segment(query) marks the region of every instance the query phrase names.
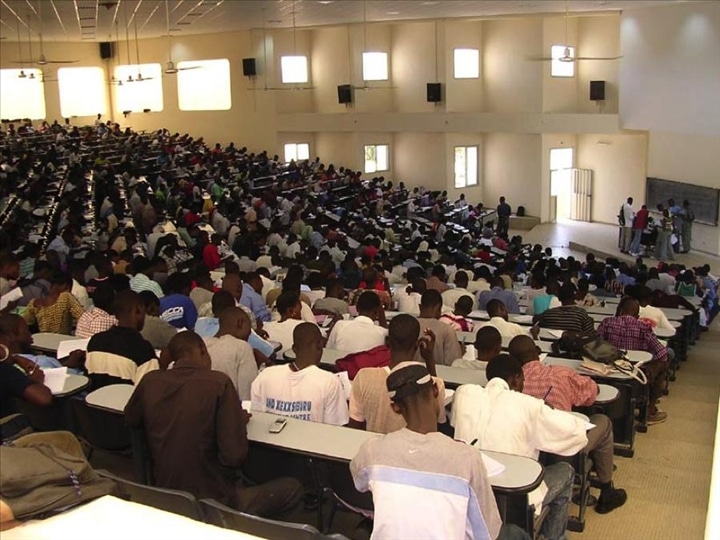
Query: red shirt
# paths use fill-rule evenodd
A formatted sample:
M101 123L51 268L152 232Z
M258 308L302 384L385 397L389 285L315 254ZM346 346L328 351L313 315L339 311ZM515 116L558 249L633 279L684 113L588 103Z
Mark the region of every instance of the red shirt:
M221 260L219 254L218 248L214 244L210 243L203 248L202 258L204 263L210 271L217 269L220 265Z
M649 211L646 209L640 209L636 214L632 227L634 229L638 229L643 230L647 227L648 223Z
M589 377L578 374L575 370L564 366L546 366L537 361L532 361L523 365L524 382L523 393L530 395L539 399L544 399L547 404L558 410L571 411L573 406L590 406L595 402L598 392L598 385Z

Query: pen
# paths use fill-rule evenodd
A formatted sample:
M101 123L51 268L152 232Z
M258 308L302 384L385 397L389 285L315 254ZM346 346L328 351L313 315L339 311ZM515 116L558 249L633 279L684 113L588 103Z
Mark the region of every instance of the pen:
M550 386L547 391L544 397L543 396L543 401L547 401L546 400L550 393L553 387L551 386Z
M471 441L470 446L474 446L478 441L478 439L476 438Z

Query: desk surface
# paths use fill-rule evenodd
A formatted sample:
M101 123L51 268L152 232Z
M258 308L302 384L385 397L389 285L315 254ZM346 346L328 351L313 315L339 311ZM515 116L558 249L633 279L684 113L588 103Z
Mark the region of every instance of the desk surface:
M598 384L598 394L595 403L601 405L610 403L614 401L618 398L619 394L619 390L615 387L604 384Z
M577 360L553 357L548 356L543 360L543 364L550 365L559 365L568 367L584 375L595 377L617 379L621 381L628 381L633 379L628 375L620 372L616 372L605 375L591 372L582 368L582 361Z
M52 393L56 397L65 397L80 392L89 386L90 382L89 378L83 375L71 374L67 374L64 383L63 389L59 392Z
M86 402L90 405L115 412L123 413L126 406L135 388L135 385L125 384L114 384L99 388L89 393L86 397Z
M99 540L124 540L136 538L159 538L218 540L258 540L256 536L210 525L151 507L127 501L111 496L105 496L96 500L44 520L32 520L2 533L3 540Z
M38 350L51 353L56 353L59 345L62 341L82 340L82 338L63 334L42 332L40 333L33 334L33 343L32 348Z
M361 445L368 439L381 436L380 434L338 426L287 418L287 426L278 434L269 433L269 427L279 417L269 413L253 412L247 427L249 441L256 443L283 449L291 452L315 456L338 461L349 462L357 453ZM490 479L492 486L500 490L520 492L530 491L540 483L542 469L538 462L529 458L495 452L483 451L489 456L503 464L505 468L504 472Z

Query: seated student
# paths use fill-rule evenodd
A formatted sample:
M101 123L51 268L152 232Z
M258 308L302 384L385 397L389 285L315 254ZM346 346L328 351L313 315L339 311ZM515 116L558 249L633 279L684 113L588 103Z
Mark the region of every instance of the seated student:
M219 314L227 308L237 306L233 297L228 291L221 290L214 294L211 303L214 317L200 317L196 323L194 331L203 338L215 336L219 329ZM274 357L274 347L252 329L247 341L253 349L266 358ZM247 310L243 309L245 306L238 306L247 314Z
M263 329L267 332L269 340L279 342L281 345L280 355L293 346L293 332L296 326L302 323L301 314L301 303L299 291L283 291L277 299L276 304L277 309L280 315L280 320L267 323L264 324Z
M190 329L194 328L198 315L195 305L188 295L190 294L190 279L186 273L176 272L168 277L166 288L167 293L164 297L160 298L160 318L177 329Z
M99 385L112 384L120 382L127 382L133 378L127 376L114 365L117 357L127 358L139 367L157 359L154 347L142 337L141 332L145 323L145 311L142 299L138 294L131 290L119 292L115 302L115 313L119 323L107 331L96 334L90 339L87 348L88 357L93 353L103 353L96 356L97 360L87 366L94 382ZM152 366L145 366L146 370Z
M345 291L340 280L336 278L331 278L326 281L325 297L317 300L313 306L313 310L319 312L325 311L339 315L345 315L349 313L348 304L345 299L346 297Z
M177 329L159 317L160 313L160 301L152 291L147 290L139 293L141 299L145 310L145 319L141 334L154 348L161 350L166 348L170 341L177 333Z
M540 328L536 326L530 327L524 327L516 323L509 322L507 309L503 303L497 299L493 299L488 302L486 309L490 318L488 322L481 326L491 326L496 327L502 336L510 338L520 335L533 335L533 338L536 338Z
M456 390L452 412L451 423L455 428L455 438L467 442L477 440L477 447L489 450L509 453L537 459L540 451L566 456L571 456L581 451L587 444L586 426L583 420L564 411L557 411L546 405L542 400L523 394L523 373L519 362L507 354L499 354L487 364L488 385L484 388L479 385L463 385ZM571 497L574 472L571 466L563 461L544 468L544 479L540 487L529 494L529 502L535 506L536 513L541 512L541 504L550 508L539 533L548 540L564 539L568 516L568 506Z
M647 421L649 425L664 422L667 418L667 413L657 408L657 403L662 395L667 384L666 378L668 366L668 349L659 342L649 325L639 320L639 303L634 298L624 297L618 305L616 316L605 318L597 328L597 334L602 338L621 350L640 350L650 352L652 356L652 360L642 366L647 376L649 388L649 413Z
M509 343L509 354L522 365L524 382L522 392L539 399L557 410L570 411L577 406L590 406L594 404L598 393L598 386L591 378L579 374L573 369L563 366L546 366L540 363L537 346L528 336L517 336ZM588 443L585 449L591 456L601 484L601 493L595 508L598 513L608 513L624 504L627 498L626 492L621 489L615 489L612 484L614 443L611 419L601 413L590 416L590 422L596 426L587 432Z
M536 295L533 300L533 314L537 316L552 308L558 307L562 305L557 296L560 288L558 282L554 280L549 280L545 288L545 294Z
M520 314L519 304L517 298L512 290L505 290L505 285L503 280L500 276L492 277L491 283L492 287L489 291L483 291L478 294L478 309L485 310L488 302L493 299L498 299L502 301L506 307L509 313L516 314Z
M346 425L349 420L347 403L341 382L336 375L318 367L323 351L323 339L318 327L310 323L302 323L293 330L293 349L296 359L290 364L266 367L253 382L251 390L253 411L267 412L317 422L338 425Z
M117 324L117 320L113 314L113 305L115 298L115 290L108 284L104 284L94 289L93 299L94 307L88 311L84 312L78 320L75 336L82 338L87 338L91 337L95 334L109 329Z
M14 354L13 350L8 346L10 337L7 333L8 327L13 320L6 318L14 315L7 314L0 316L2 322L0 326L2 333L0 339L0 419L16 413L13 403L13 398L20 398L33 404L46 407L52 403L52 392L43 384L44 378L44 372L37 364L21 356ZM0 433L0 440L6 431L4 428Z
M449 308L453 309L460 298L467 295L472 301L472 306L471 310L475 309L476 299L474 295L467 290L468 284L468 275L463 269L455 273L454 280L455 288L449 289L443 292L442 293L443 305Z
M240 303L251 310L256 320L268 323L271 319L271 314L261 295L263 284L262 280L257 272L251 272L245 275L245 279L243 285L243 291L240 299Z
M204 341L211 358L212 369L227 374L236 389L241 400L249 400L252 381L258 376L258 367L253 350L247 341L251 331L249 318L243 310L233 305L220 312L218 333L213 337L205 337Z
M473 322L467 318L470 313L473 309L475 299L470 296L464 295L459 297L455 304L453 313L445 313L441 315L439 320L444 323L449 325L454 331L472 332L474 328Z
M525 297L527 305L526 314L530 315L534 314L534 298L546 294L545 283L545 276L541 273L533 272L529 279L529 288L526 290Z
M149 290L155 294L158 298L163 298L164 294L160 285L153 278L155 272L155 268L150 261L145 257L135 257L132 261L132 265L134 274L130 281L130 289L138 293L144 290Z
M488 362L502 351L502 336L497 328L493 326L483 326L477 330L474 344L466 346L466 351L463 357L453 362L452 367L456 367L485 370Z
M593 333L595 330L594 321L584 308L575 305L575 294L576 290L574 285L568 283L561 287L559 293L559 298L561 306L548 309L538 315L536 315L534 319L540 327L574 332L577 333Z
M454 329L439 320L442 308L442 296L437 290L431 289L422 294L420 308L420 314L418 318L423 336L427 330L431 330L435 337L434 348L434 358L435 362L445 365L451 365L454 361L462 356L462 349L458 340L457 334ZM420 351L418 351L415 358L416 362L421 360Z
M196 287L190 292L189 297L193 302L199 314L202 308L207 304L211 302L214 292L214 285L209 273L205 273L196 277Z
M589 282L587 278L582 278L578 280L576 293L574 299L576 305L583 307L592 307L601 305L600 300L595 296L589 292Z
M73 327L85 310L79 302L70 292L72 285L72 279L68 274L57 273L52 278L49 292L44 296L30 301L22 315L30 326L36 325L40 332L56 333L70 335Z
M366 441L351 462L350 467L356 488L361 492L372 491L374 505L373 538L380 540L423 538L444 539L485 538L490 539L503 538L501 520L481 455L477 450L437 432L438 402L438 390L425 366L414 362L401 362L392 369L386 380L386 392L390 397L392 410L403 418L406 428Z
M639 319L644 322L648 323L653 328L658 328L675 332L675 329L670 322L665 314L660 308L650 305L652 298L652 291L648 288L644 286L640 286L636 291L635 296L639 303Z
M397 290L395 293L395 297L398 303L397 309L402 313L418 316L420 312L420 303L422 294L426 291L426 282L424 278L417 277L412 280L410 285L405 288Z
M299 504L303 493L300 483L296 479L281 478L253 487L244 487L238 482L235 470L240 468L247 455L248 447L246 427L249 416L242 408L237 392L227 375L211 370L211 359L201 338L192 332L181 332L174 337L168 348L169 359L175 363L173 369L155 371L144 377L131 397L125 409L125 416L129 427L143 427L152 459L154 482L158 487L188 491L198 498L211 498L242 511L266 517L276 516L289 512Z
M402 314L392 318L389 326L388 341L391 354L390 367L370 368L360 369L353 382L349 405L350 427L381 433L388 433L403 428L406 423L402 417L393 412L387 392L386 381L391 369L400 363L412 360L419 349L430 373L435 375L435 362L433 357L434 335L429 331L420 336L420 323L413 316ZM444 403L445 383L433 375L438 388L438 424L446 422Z
M358 316L351 320L340 320L336 322L331 331L327 343L327 347L351 353L359 352L371 349L385 343L388 332L386 324L384 311L379 296L373 291L364 291L360 296L357 303ZM377 320L379 325L374 324Z

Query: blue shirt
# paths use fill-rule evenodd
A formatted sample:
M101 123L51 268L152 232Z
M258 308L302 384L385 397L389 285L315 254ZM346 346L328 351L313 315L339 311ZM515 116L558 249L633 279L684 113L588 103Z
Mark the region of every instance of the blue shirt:
M519 314L520 312L518 300L515 294L511 291L505 290L497 286L488 291L482 291L478 297L478 306L480 310L485 310L488 302L493 299L497 299L503 302L509 314Z
M271 315L261 295L256 292L250 284L244 282L243 287L243 291L240 303L250 309L257 320L264 322L269 322L271 319Z
M533 302L533 306L534 314L537 315L541 314L548 310L552 299L556 297L551 294L547 294L534 297Z
M198 317L197 309L192 301L189 297L181 294L171 294L160 299L160 318L176 328L194 329Z

